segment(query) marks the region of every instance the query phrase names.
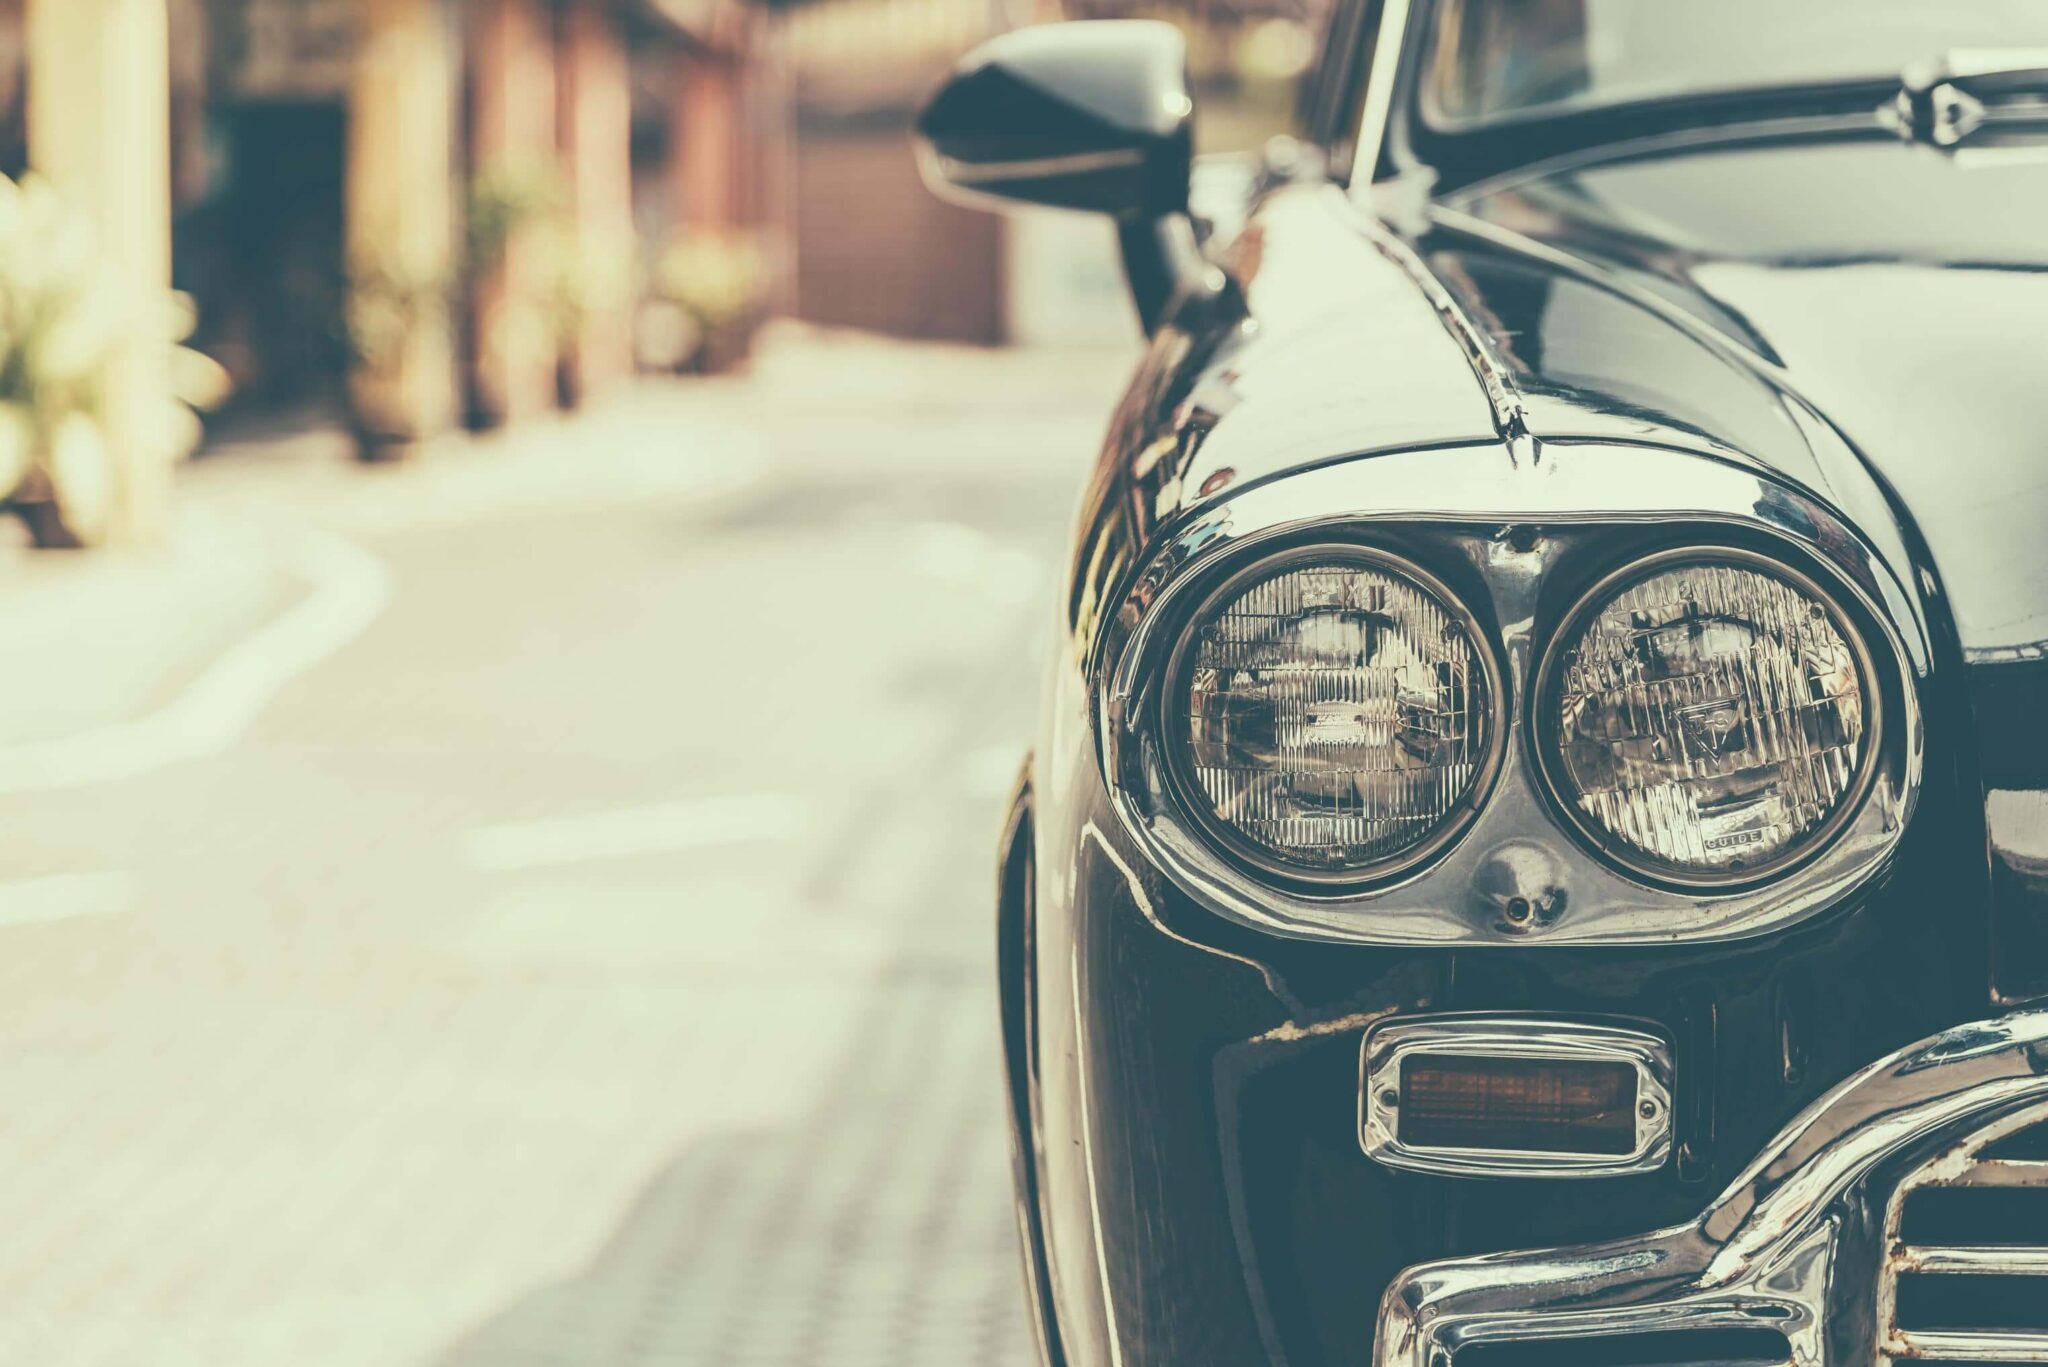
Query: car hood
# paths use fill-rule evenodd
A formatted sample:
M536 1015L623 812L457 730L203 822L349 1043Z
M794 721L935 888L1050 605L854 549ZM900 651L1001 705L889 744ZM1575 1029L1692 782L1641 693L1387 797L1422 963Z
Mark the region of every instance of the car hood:
M1685 431L1828 491L1828 447L1846 439L1918 532L1948 599L1965 655L1978 662L2048 656L2048 558L2040 554L2040 529L2048 523L2048 442L2041 423L2048 386L2048 232L2048 160L1954 158L1896 141L1867 139L1740 146L1583 165L1464 195L1441 207L1418 242L1433 272L1451 290L1521 389L1529 427L1538 438Z

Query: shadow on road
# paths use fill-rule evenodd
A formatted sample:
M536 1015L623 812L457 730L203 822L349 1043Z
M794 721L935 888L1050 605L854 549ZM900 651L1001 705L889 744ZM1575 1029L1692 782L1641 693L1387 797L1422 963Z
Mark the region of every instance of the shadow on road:
M832 1084L794 1128L729 1134L690 1146L645 1189L594 1261L577 1276L533 1292L463 1337L438 1359L435 1367L654 1367L914 1367L924 1363L994 1367L1028 1362L1030 1343L1009 1208L994 1038L985 967L910 958L883 975L866 1023L854 1030Z

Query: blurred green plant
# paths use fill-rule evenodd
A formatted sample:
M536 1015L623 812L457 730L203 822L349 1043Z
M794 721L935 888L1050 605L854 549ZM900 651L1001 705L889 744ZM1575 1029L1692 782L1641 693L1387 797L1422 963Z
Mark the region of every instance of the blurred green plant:
M695 232L674 240L656 259L648 293L635 326L644 363L666 369L691 369L708 374L731 370L744 361L771 280L768 259L755 240L743 234Z
M350 268L345 330L350 348L363 370L385 372L399 364L408 341L424 326L444 322L454 284L445 273L412 271L391 261L371 258L357 260Z
M767 259L755 239L745 234L700 232L681 235L660 253L653 272L652 293L656 299L681 309L700 330L707 332L745 320L757 309L770 283Z
M553 312L556 335L565 344L572 340L591 316L627 307L641 288L640 268L630 236L608 245L586 242L573 232L564 231L554 254L554 283Z
M230 390L227 374L213 359L178 344L190 336L197 316L188 297L174 292L137 299L106 271L94 245L92 226L48 184L32 176L17 182L0 176L0 501L26 521L39 545L90 545L106 536L120 478L105 427L116 366L162 366L167 384L141 386L138 394L161 397L163 412L125 415L125 430L153 433L163 444L153 451L121 453L135 460L182 458L198 444L202 431L196 412L219 405Z
M566 199L559 169L551 163L540 161L505 162L485 169L470 182L465 223L464 272L472 281L498 267L503 261L510 243L522 231L538 225L555 225Z

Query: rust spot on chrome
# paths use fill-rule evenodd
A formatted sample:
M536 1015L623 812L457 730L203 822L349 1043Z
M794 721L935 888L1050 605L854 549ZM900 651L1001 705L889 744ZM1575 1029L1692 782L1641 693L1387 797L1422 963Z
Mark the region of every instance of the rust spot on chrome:
M1879 1352L1894 1363L1936 1359L2048 1361L2048 1334L2003 1330L1991 1325L1931 1331L1901 1326L1898 1311L1899 1286L1902 1275L1960 1281L1972 1276L2036 1273L2048 1262L2048 1231L2043 1232L2039 1246L2012 1245L1993 1237L1949 1243L1909 1243L1905 1236L1905 1209L1914 1192L1965 1188L2048 1189L2048 1159L1985 1158L1985 1151L2020 1132L2048 1123L2048 1114L2038 1108L2018 1114L1945 1148L1900 1182L1889 1198L1885 1217L1884 1254L1877 1290Z

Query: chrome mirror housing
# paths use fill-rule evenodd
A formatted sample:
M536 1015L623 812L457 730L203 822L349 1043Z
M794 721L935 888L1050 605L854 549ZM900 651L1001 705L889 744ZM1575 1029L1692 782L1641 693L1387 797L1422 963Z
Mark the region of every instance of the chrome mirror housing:
M1157 329L1175 299L1216 285L1201 256L1188 206L1193 168L1193 103L1188 90L1186 40L1173 25L1153 20L1098 20L1041 25L1001 34L971 52L929 102L915 124L919 161L926 183L936 194L971 207L1000 209L1013 202L1106 214L1116 220L1124 263L1138 313L1148 332Z
M1121 218L1154 218L1187 210L1192 163L1192 103L1187 90L1185 40L1177 29L1156 20L1066 22L1020 29L993 38L969 54L926 106L916 124L920 162L929 186L940 195L984 208L991 199L1102 213Z

